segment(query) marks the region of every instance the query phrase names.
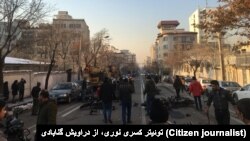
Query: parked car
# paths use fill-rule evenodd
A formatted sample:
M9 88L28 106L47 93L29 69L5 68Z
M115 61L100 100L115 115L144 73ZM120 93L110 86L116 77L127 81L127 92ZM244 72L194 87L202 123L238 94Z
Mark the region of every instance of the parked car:
M232 94L235 90L236 91L238 90L242 88L241 87L237 82L231 81L219 81L218 80L219 84L220 87L225 89L231 92ZM210 84L207 88L209 93L212 91L212 88Z
M80 98L79 97L81 89L81 88L77 83L73 82L62 82L57 84L49 91L49 95L51 99L55 99L57 102L61 102L64 101L68 103L69 103L74 99Z
M204 91L207 89L210 84L211 79L206 78L203 78L199 79L199 81Z
M184 81L185 85L184 83L186 91L189 91L189 86L192 81L192 78L188 77L185 77L184 79L185 83Z
M84 90L82 89L83 81L84 80L77 80L73 82L77 83L80 87L81 91L80 90L79 100L83 100L82 101L86 100L88 96L92 94L94 92L94 88L92 84L88 81L86 83L86 89Z
M241 87L237 82L231 81L219 81L220 88L221 87L225 89L231 91L229 92L233 92L237 90L241 89Z
M250 98L250 84L248 84L244 86L239 90L237 90L233 92L233 97L236 102L241 99L246 98Z

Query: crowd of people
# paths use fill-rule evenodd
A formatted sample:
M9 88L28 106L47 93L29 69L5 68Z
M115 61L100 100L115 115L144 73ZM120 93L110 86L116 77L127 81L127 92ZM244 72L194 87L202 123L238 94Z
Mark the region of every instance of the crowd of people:
M237 103L235 102L230 94L230 92L220 87L217 80L213 80L210 82L213 90L209 96L206 105L204 109L202 107L201 97L203 90L199 81L197 81L196 77L192 77L192 81L189 86L189 92L193 95L196 109L199 111L209 112L209 108L213 102L215 117L218 124L223 125L230 124L229 101L233 105L238 116L245 124L250 124L250 110L249 112L250 100L248 98L239 100ZM96 88L94 92L102 103L103 119L103 123L112 123L112 110L113 100L119 99L121 103L122 119L123 126L132 122L132 94L135 93L135 88L133 80L128 78L121 78L115 81L107 77L106 77L101 85ZM57 124L56 120L57 114L57 105L55 101L50 99L48 91L40 88L41 84L40 82L37 82L36 86L33 87L31 91L31 95L33 99L33 105L31 115L37 115L37 125L53 125ZM151 120L150 124L163 124L168 123L169 114L168 111L168 102L163 99L155 97L159 92L155 82L151 76L146 76L145 88L142 94L146 95L146 108L147 114ZM23 97L26 81L22 78L19 83L16 79L13 83L11 87L13 96L13 102L15 99L15 95L19 94L19 100L23 100ZM183 86L183 82L181 81L180 77L176 76L173 86L176 91L176 99L181 99L180 92ZM3 120L6 114L5 106L7 97L5 99L0 101L0 121ZM0 131L0 140L4 141L4 134ZM4 87L8 87L8 82L4 82ZM5 88L3 92L9 93L9 90ZM84 86L83 89L87 89Z
M15 79L11 85L12 101L14 104L17 100L16 98L17 94L19 96L18 100L21 101L23 101L25 89L25 86L26 80L24 79L22 77L20 81L16 80ZM8 81L5 81L3 86L3 90L4 100L7 101L9 100L9 93L10 95L9 85Z
M212 103L213 103L214 109L214 114L218 125L228 125L230 124L230 120L229 103L230 102L234 108L236 113L241 120L246 124L249 124L250 114L249 116L250 111L248 107L250 103L250 99L248 98L242 99L237 102L234 100L230 91L224 89L219 86L219 82L216 80L212 80L211 79L210 84L213 90L209 93L207 103L206 101L205 106L204 110L202 105L201 98L202 94L204 94L204 91L200 83L196 78L197 77L192 77L192 80L188 87L188 93L191 93L194 98L194 100L195 106L198 111L204 111L209 117L209 109ZM180 91L182 90L186 90L183 81L184 79L179 76L175 76L175 79L173 83L173 87L175 88L176 92L176 99L180 99Z

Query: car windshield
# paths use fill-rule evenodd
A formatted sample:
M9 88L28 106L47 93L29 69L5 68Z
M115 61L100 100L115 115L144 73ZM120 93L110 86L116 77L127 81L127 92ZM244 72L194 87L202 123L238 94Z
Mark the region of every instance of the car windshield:
M231 85L233 87L239 87L241 86L237 83L236 82L232 82Z
M221 82L221 86L224 87L229 87L229 86L228 82Z
M211 80L202 80L202 83L210 83Z
M63 84L58 84L52 88L53 90L66 89L71 89L71 84L67 83L61 83Z

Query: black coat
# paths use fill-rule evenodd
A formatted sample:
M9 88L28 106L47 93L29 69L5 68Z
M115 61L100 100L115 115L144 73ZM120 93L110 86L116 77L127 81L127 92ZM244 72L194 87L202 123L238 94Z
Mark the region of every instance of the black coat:
M130 102L132 101L132 97L133 89L132 85L128 83L124 83L120 85L119 86L119 92L121 101L125 101Z
M17 95L18 93L19 88L18 83L13 83L11 87L12 91L12 95Z
M37 86L35 86L32 88L31 95L33 98L38 98L39 97L39 93L41 90L41 88Z
M9 96L9 92L8 83L5 82L3 88L3 92L4 96Z
M104 82L101 86L100 91L100 99L104 102L112 102L113 97L113 93L114 93L112 84L108 82Z

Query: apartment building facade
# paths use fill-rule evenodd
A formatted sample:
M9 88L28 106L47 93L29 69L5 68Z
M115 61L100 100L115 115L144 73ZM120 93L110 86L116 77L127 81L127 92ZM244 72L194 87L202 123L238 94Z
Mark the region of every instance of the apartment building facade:
M156 42L155 44L157 52L157 61L159 68L160 66L160 71L159 73L161 74L163 70L169 69L171 74L175 74L173 73L178 69L176 68L171 68L166 62L166 60L171 59L169 58L171 53L178 48L185 52L186 49L190 49L196 42L196 32L192 32L186 31L183 29L179 29L177 28L180 23L176 20L172 20L168 21L169 20L163 20L165 21L160 21L157 26L159 30L160 33L157 36Z

